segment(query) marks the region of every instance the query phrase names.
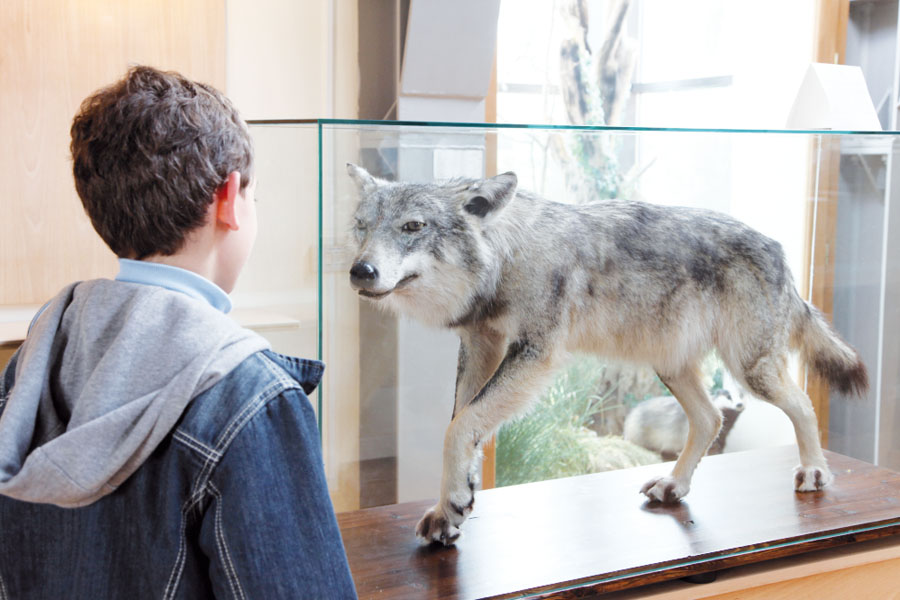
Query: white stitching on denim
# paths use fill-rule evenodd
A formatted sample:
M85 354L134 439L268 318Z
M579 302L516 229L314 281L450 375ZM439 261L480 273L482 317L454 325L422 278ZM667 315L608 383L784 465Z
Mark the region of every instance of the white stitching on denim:
M263 363L277 379L267 386L257 397L253 402L248 403L242 411L232 420L215 448L222 453L250 419L270 400L288 389L299 389L300 387L297 382L286 377L283 370L277 367L271 360L263 355Z
M218 464L219 460L212 460L211 456L207 455L200 472L195 480L190 497L186 501L182 508L181 538L178 556L176 558L176 563L170 576L164 599L168 600L176 590L186 556L185 537L187 511L202 500L209 488L216 489L208 479L213 468ZM282 391L278 385L278 381L269 385L252 401L248 403L226 429L226 431L231 431L237 422L244 423L248 420L273 397ZM237 433L229 434L226 442L220 443L218 447L223 449ZM214 450L220 459L223 452ZM250 416L245 416L247 412L251 412ZM241 426L235 431L240 432Z
M238 415L229 423L222 435L219 442L216 447L216 450L222 452L227 447L249 418L246 413L255 413L258 409L272 398L289 388L286 385L287 381L279 378L269 384L252 402L248 402Z
M203 493L203 487L206 483L212 470L219 461L214 461L207 457L202 466L192 491L192 495L198 495ZM263 401L264 395L272 386L270 383L256 399L249 402L244 406L239 414L226 427L225 432L229 432L236 420L252 408L255 404ZM222 444L220 443L214 451L222 455L221 450Z
M0 600L8 600L9 596L8 597L8 592L5 585L2 575L0 575Z
M179 551L164 593L164 599L172 598L180 581L186 557L186 524L188 512L202 500L208 489L213 490L221 499L221 495L208 478L212 470L219 462L228 446L249 420L274 397L289 389L300 389L299 383L285 375L283 370L267 357L262 356L264 364L274 376L276 380L268 385L234 417L220 436L220 441L215 448L210 448L180 430L176 430L175 437L179 437L179 441L196 450L204 456L204 462L192 488L191 495L182 506L182 514ZM235 579L242 599L244 595L234 571ZM233 571L234 567L225 547L225 554ZM200 448L194 448L191 442L196 443ZM221 542L224 544L224 534ZM219 520L216 527L220 526Z
M215 520L215 529L217 546L221 555L233 596L246 600L237 572L227 547L221 518L223 503L222 495L210 480L208 486L217 500Z
M164 600L173 598L181 578L186 557L186 525L188 512L202 499L202 495L190 498L182 505L181 514L179 549L173 569L171 573L164 592Z
M176 430L173 437L193 450L203 455L208 460L218 460L221 458L221 454L181 430Z
M172 598L175 591L180 580L184 559L185 561L185 546L186 514L182 511L182 517L180 526L179 545L179 550L164 592L164 600Z
M218 463L218 460L212 460L208 455L201 468L192 490L192 495L196 496L202 494L212 468ZM259 402L264 393L272 386L270 385L265 388L262 393L244 406L238 416L247 411L254 403ZM221 457L221 443L213 450ZM227 432L232 426L236 418L228 424L225 430Z
M298 382L294 379L288 376L282 367L269 358L264 355L262 355L265 364L268 369L276 378L284 383L287 388L301 388Z
M273 398L285 390L278 384L281 382L274 382L268 386L254 401L247 404L244 408L232 421L226 429L221 438L217 448L224 452L230 444L233 439L238 435L248 421Z
M246 423L273 398L287 389L300 387L295 383L282 378L279 378L265 387L252 401L248 402L232 420L221 435L215 450L223 455L231 441L240 433ZM201 491L198 486L205 485L211 471L216 465L207 459L203 466L194 489L194 494L199 494Z
M287 389L297 388L296 384L288 388L284 388L278 384L283 382L273 382L267 386L255 399L247 403L241 411L229 424L226 428L227 435L222 434L220 442L217 446L220 457L223 455L228 445L250 419L273 398ZM214 461L207 456L192 487L191 494L191 500L201 497L205 492L205 488L212 471L218 464L218 460Z
M280 373L276 373L276 381L270 383L252 400L245 405L226 427L220 436L220 440L213 451L222 455L231 441L249 419L246 415L249 411L253 414L272 398L286 389L299 387L296 382L286 379ZM191 493L195 496L202 493L202 488L205 484L211 471L217 463L207 456L201 469ZM266 366L271 361L264 357Z
M187 433L183 430L180 429L175 432L185 438L197 446L203 451L207 453L215 456L220 457L220 453L211 447L202 442L196 438Z

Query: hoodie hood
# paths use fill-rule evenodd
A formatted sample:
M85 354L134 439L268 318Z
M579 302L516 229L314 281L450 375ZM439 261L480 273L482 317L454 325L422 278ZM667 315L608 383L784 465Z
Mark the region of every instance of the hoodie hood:
M0 493L17 499L69 507L85 506L113 491L141 466L176 424L191 400L217 383L249 356L270 346L262 337L245 329L204 302L158 286L107 280L96 280L70 285L51 301L37 319L17 356L14 385L7 393L5 409L0 414Z

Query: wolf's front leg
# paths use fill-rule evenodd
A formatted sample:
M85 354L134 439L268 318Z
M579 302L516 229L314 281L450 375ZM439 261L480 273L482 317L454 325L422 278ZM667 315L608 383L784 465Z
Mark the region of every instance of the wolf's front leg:
M468 404L485 385L498 368L505 355L505 337L496 331L484 327L475 329L461 330L453 418Z
M428 541L440 541L448 546L459 536L459 525L471 511L474 501L474 489L477 483L478 460L481 455L479 446L471 457L455 456L450 460L452 466L448 468L448 458L454 451L455 445L451 443L451 432L453 428L451 424L446 433L443 453L444 463L441 498L449 498L447 473L464 469L467 489L464 496L456 495L456 502L451 498L448 503L449 510L441 510L441 503L429 510L417 526L417 534ZM456 416L468 405L496 371L504 356L504 337L496 331L485 329L461 330L453 417L452 422L456 421ZM459 462L469 461L466 467Z
M506 421L525 410L533 402L536 392L541 389L553 367L553 355L549 349L523 338L509 345L503 361L478 394L455 415L445 435L441 495L438 504L428 511L417 526L417 535L428 542L440 542L446 545L452 545L460 534L459 528L471 512L474 502L475 475L481 453L481 445Z
M452 545L460 535L460 526L472 511L474 504L474 492L477 479L478 460L481 456L480 444L470 453L461 453L457 451L460 445L455 443L452 436L461 434L450 425L445 436L443 469L440 500L437 505L428 510L418 524L416 530L417 536L427 542L439 542L445 545Z

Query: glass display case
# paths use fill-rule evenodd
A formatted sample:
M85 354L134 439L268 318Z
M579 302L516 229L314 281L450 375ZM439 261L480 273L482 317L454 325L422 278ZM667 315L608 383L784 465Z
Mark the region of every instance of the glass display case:
M348 273L354 256L351 241L358 195L345 164L356 163L382 179L424 183L459 178L482 178L513 170L521 188L560 203L584 203L614 198L710 209L730 215L781 243L800 295L824 311L842 337L857 349L870 374L870 389L861 400L830 392L797 362L791 369L814 403L825 448L892 469L900 469L900 248L900 211L890 206L900 195L898 133L663 129L317 120L251 122L257 158L259 233L256 249L234 295L237 318L270 339L276 351L323 359L327 365L324 382L313 398L319 417L328 480L337 511L436 498L440 489L442 440L453 410L459 340L454 333L385 313L351 289ZM660 462L666 457L624 436L628 414L647 400L669 393L650 370L602 358L575 355L547 388L533 411L503 428L486 454L482 479L484 486L504 485ZM725 452L795 443L792 425L778 409L745 393L728 375L714 355L703 366L709 393L729 397L741 406L720 449Z

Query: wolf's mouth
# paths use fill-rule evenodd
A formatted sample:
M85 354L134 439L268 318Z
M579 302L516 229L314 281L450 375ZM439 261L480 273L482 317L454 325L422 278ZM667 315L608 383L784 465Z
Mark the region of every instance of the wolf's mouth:
M384 292L373 292L362 289L358 290L359 295L372 299L378 299L386 296L396 290L406 286L410 282L419 277L419 274L411 274L402 279L391 289Z

